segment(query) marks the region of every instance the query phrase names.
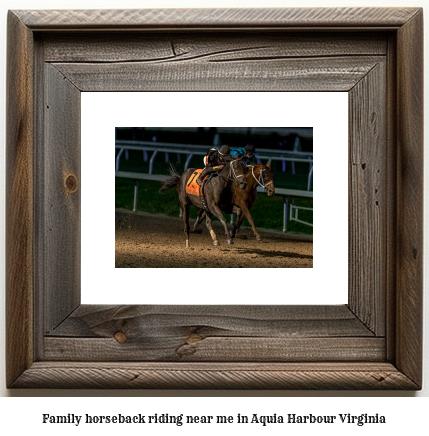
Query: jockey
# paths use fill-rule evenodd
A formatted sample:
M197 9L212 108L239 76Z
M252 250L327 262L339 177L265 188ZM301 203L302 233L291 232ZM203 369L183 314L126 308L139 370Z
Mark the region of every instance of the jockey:
M208 174L212 173L216 171L227 162L232 160L231 159L230 149L228 145L223 145L219 148L211 148L208 152L204 159L204 163L205 167L196 180L197 184L201 186L203 178Z
M246 165L257 164L257 160L255 156L254 155L255 151L255 147L251 144L247 144L244 148L237 148L232 150L231 152L231 156L236 157L240 157L244 158L242 160Z

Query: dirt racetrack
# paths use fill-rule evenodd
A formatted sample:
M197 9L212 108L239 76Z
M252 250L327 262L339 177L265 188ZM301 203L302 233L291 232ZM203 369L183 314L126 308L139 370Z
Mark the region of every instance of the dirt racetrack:
M262 241L256 241L250 228L242 228L233 245L227 245L223 229L219 221L214 221L213 226L221 246L213 246L211 238L205 224L201 225L201 233L190 233L190 248L185 248L185 239L182 219L163 215L154 215L142 212L132 213L117 209L115 219L115 267L120 268L272 268L313 268L313 245L311 237L286 234L282 232L258 229L262 237Z

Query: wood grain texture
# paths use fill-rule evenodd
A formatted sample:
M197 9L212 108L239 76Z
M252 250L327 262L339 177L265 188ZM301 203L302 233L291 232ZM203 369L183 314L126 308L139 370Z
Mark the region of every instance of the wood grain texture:
M312 361L342 361L350 359L365 361L383 361L385 354L385 338L376 338L346 306L147 306L81 306L46 337L44 360L63 360L98 361L102 358L114 361L120 359L125 350L130 361Z
M172 329L169 336L158 336L150 329L145 336L127 338L122 331L118 331L109 339L65 338L46 338L44 360L51 361L80 361L84 362L119 361L126 355L129 362L191 362L319 362L323 361L336 362L352 361L359 362L383 362L385 358L385 340L381 338L325 338L297 336L296 338L250 337L243 336L227 337L220 335L215 335L202 338L196 333L192 333L187 336L181 333L180 329Z
M33 29L106 29L157 29L178 28L183 29L206 28L243 28L247 27L292 29L297 28L331 28L335 27L356 28L376 27L381 28L397 27L402 25L416 14L417 8L340 8L329 8L245 9L152 9L126 10L48 10L14 11L27 26Z
M360 81L354 86L349 95L349 214L349 306L362 322L377 335L385 336L386 274L386 235L387 212L390 200L386 195L386 182L388 170L385 159L387 146L386 142L387 122L385 110L386 95L386 66L385 62L380 62Z
M77 33L61 38L61 36L53 38L48 33L43 36L46 63L60 61L70 63L106 63L139 62L151 63L164 62L200 61L235 62L241 60L246 61L258 59L315 58L350 56L366 56L387 55L386 37L376 34L363 35L357 40L353 34L342 32L335 36L328 34L300 33L300 34L245 31L238 33L205 34L200 32L188 34L171 32L159 34L113 33L98 32L89 36ZM106 40L109 40L109 49L106 53Z
M306 389L319 390L323 389L352 390L366 389L371 390L407 389L416 389L416 385L389 363L324 363L272 364L254 363L198 364L186 363L173 365L169 363L116 363L110 362L76 363L66 363L44 362L35 364L15 383L14 387L49 388L71 388L124 389L243 389L247 390L266 389Z
M48 336L100 338L112 338L117 331L122 331L130 339L138 340L138 338L152 335L156 332L165 337L176 331L185 338L193 333L201 338L213 335L227 337L295 337L299 336L314 337L366 337L375 335L344 305L330 306L219 306L211 305L196 306L186 305L180 306L158 305L145 306L141 305L121 306L81 305L60 325L48 333Z
M45 260L44 282L45 308L44 324L45 331L49 331L65 319L80 303L80 280L80 236L80 201L80 111L75 110L80 104L80 91L73 85L53 66L46 64L44 73L45 81L44 110L45 152L41 166L44 176L42 188L44 192L43 214L44 218L43 238L44 244L40 246L41 255Z
M397 79L400 85L397 96L398 123L397 128L398 175L397 232L397 273L396 277L397 291L397 334L396 339L398 367L417 383L421 385L422 375L422 353L423 269L423 162L423 14L421 10L415 17L398 31L398 48Z
M142 63L110 64L54 63L55 67L60 71L77 87L83 91L89 92L106 91L115 92L136 91L245 91L256 88L260 91L348 91L370 71L381 59L377 57L352 57L317 59L307 58L279 60L256 59L243 61L237 55L237 62L184 62Z
M6 380L9 385L31 365L33 352L33 279L34 275L33 254L33 194L34 190L33 179L33 92L34 86L32 73L33 69L32 61L33 57L31 32L12 14L8 14L7 77L7 93L8 109L6 113L7 130L6 135L6 258L6 357L7 363Z
M342 8L298 9L96 11L17 11L9 16L8 103L7 199L17 205L8 208L7 279L8 387L301 389L417 389L421 388L422 258L422 67L421 63L422 11L415 8ZM351 237L349 306L258 307L79 306L79 224L80 204L79 143L80 91L220 90L271 91L305 90L322 91L350 91L350 233ZM34 140L42 150L32 150Z

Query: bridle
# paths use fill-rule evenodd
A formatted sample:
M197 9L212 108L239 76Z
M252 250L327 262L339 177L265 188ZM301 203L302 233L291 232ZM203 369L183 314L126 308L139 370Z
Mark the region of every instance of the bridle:
M228 180L234 181L239 184L243 182L240 182L240 178L245 178L245 175L237 175L233 164L242 160L243 159L236 159L231 161L230 162L230 166L229 171ZM231 175L232 172L232 177Z
M260 186L264 188L264 190L267 190L267 187L271 184L273 184L273 180L268 180L270 181L265 182L263 174L265 172L261 169L259 177L259 179L257 179L254 173L254 167L253 165L249 165L249 166L251 169L253 178L255 179Z

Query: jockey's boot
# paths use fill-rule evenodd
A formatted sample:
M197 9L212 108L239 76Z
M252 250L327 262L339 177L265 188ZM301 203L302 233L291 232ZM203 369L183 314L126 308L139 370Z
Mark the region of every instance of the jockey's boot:
M202 186L203 180L204 179L208 172L207 167L205 167L198 177L196 181L196 183L200 186Z

